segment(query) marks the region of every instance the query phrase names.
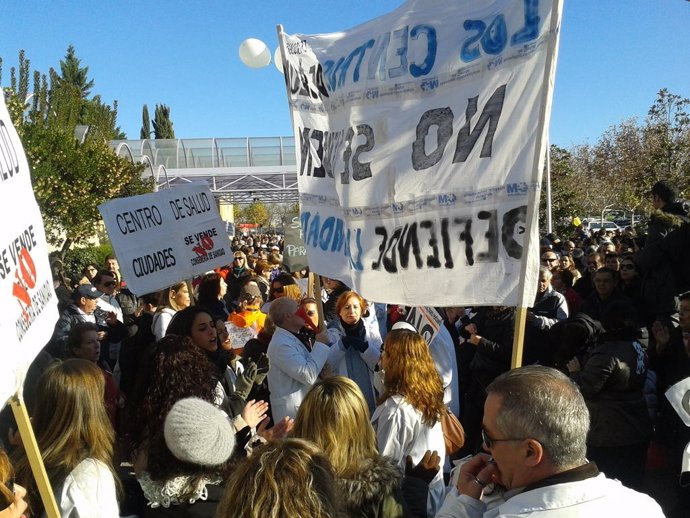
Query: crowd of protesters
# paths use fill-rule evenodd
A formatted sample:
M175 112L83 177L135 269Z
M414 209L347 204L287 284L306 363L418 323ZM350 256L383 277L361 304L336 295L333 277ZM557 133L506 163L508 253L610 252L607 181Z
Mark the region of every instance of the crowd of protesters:
M311 293L307 271L290 273L283 267L281 235L247 235L234 237L232 264L139 298L130 292L113 255L100 267L92 262L75 275L77 285L56 275L61 314L52 339L30 367L25 386L25 398L53 492L63 516L192 516L196 517L305 516L477 516L452 499L464 495L491 507L500 495L508 501L517 486L497 452L498 444L528 439L489 437L486 413L497 408L494 394L510 369L517 310L511 307L436 307L445 322L429 345L405 319L411 308L367 301L338 279L320 278L321 292ZM562 374L534 375L583 398L589 415L581 442L587 456L610 479L618 479L629 489L646 492L650 470L677 475L690 431L662 395L669 386L690 376L690 293L686 293L690 258L676 258L684 242L678 237L690 220L672 185L659 181L650 194L654 209L646 232L602 231L591 234L579 226L561 240L553 233L541 239L537 297L526 313L523 363L549 367ZM3 499L16 510L40 517L44 507L9 411L5 408L0 425L0 441L11 454L17 490ZM465 444L458 452L447 451L443 419L450 411L464 426ZM672 477L673 498L663 503L668 516L683 516L690 503L687 490ZM450 473L457 460L484 450L495 456L498 467L477 456ZM9 485L11 466L0 449L0 482ZM484 488L493 481L497 489L490 495ZM600 476L595 466L586 477Z

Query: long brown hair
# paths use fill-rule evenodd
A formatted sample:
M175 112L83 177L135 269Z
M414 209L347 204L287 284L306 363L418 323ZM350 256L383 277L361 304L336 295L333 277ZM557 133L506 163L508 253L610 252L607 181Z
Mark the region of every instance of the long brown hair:
M386 337L382 349L386 357L386 366L384 374L384 381L385 389L378 402L382 403L391 396L400 395L416 409L422 413L422 422L428 426L432 426L439 420L446 407L443 401L443 389L442 382L429 351L428 345L423 337L417 333L404 329L398 329L389 332Z
M111 470L114 481L118 480L113 465L114 431L105 409L104 398L105 381L103 372L94 362L81 359L71 359L51 365L39 379L32 422L47 474L53 489L59 487L76 466L87 458L100 461ZM23 450L17 454L16 463L17 479L27 490L27 498L34 516L40 516L44 509L26 455Z

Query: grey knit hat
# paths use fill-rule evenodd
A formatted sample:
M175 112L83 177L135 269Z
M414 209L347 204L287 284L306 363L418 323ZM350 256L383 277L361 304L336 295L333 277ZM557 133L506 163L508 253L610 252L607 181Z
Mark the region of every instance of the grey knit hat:
M176 458L183 461L199 465L212 466L223 464L231 455L236 444L234 429L227 415L210 403L197 398L186 398L175 403L166 417L164 425L164 434L166 445Z

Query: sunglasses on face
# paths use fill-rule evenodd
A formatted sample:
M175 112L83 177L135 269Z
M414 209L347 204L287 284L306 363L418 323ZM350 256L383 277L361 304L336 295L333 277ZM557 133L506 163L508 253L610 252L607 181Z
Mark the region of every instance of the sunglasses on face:
M106 287L112 287L116 286L116 282L114 281L109 281L102 284Z
M549 262L549 263L558 261L558 258L543 258L542 257L541 262Z
M241 257L234 257L234 260L239 261L237 260L242 260L245 258Z
M282 287L277 287L279 288L274 288L273 287L272 292L277 293L282 293L284 292L284 288Z

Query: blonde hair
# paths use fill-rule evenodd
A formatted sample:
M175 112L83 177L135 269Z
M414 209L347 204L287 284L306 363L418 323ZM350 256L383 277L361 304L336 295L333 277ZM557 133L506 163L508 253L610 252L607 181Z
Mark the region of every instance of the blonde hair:
M302 293L299 286L295 284L288 285L284 285L283 288L285 297L292 299L299 303L303 297Z
M442 382L429 351L428 345L423 337L417 333L404 329L397 329L388 333L383 344L382 350L386 357L386 366L384 374L385 391L379 399L380 403L392 396L397 395L403 396L407 402L423 414L422 422L428 426L432 426L438 421L446 408L443 399L443 389Z
M32 418L32 423L50 482L54 490L62 484L65 479L78 464L87 458L101 461L109 468L116 482L118 479L113 467L114 431L107 415L104 402L105 379L102 371L94 362L81 359L70 359L50 366L39 379ZM43 509L36 485L26 456L22 450L16 462L17 479L27 490L27 497L34 516L40 516Z
M216 518L280 518L289 517L334 518L338 517L338 503L335 491L336 485L332 469L326 456L312 443L299 439L285 439L271 442L253 451L252 455L236 466L227 482L226 489L216 512Z
M361 461L378 456L375 433L371 424L368 406L361 391L356 383L349 379L341 376L336 376L317 382L310 390L299 407L292 436L312 441L324 451L339 478L350 478L359 471Z
M4 449L0 449L0 510L4 509L13 503L14 499L14 495L10 488L7 484L14 479L14 471L11 463Z

